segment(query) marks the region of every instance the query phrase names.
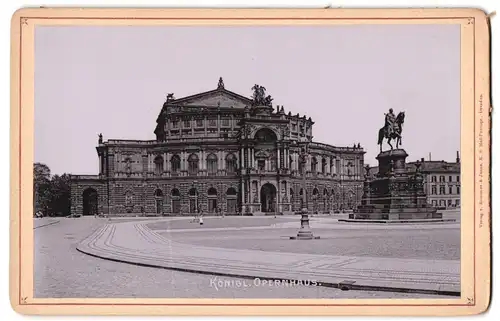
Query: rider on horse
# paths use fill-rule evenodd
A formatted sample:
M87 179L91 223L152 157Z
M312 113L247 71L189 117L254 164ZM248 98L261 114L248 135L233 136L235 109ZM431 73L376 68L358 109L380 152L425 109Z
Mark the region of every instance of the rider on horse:
M391 107L389 110L389 113L385 114L385 128L386 134L385 132L386 137L390 137L394 132L394 127L396 119L396 117L393 112L393 110Z
M391 151L393 148L390 140L396 140L396 148L398 148L401 142L402 125L404 122L405 115L404 111L399 113L398 116L395 116L392 108L390 108L389 113L385 114L385 122L384 127L380 128L378 138L378 143L380 146L380 150L382 153L382 145L384 138L387 139L387 142L391 148Z

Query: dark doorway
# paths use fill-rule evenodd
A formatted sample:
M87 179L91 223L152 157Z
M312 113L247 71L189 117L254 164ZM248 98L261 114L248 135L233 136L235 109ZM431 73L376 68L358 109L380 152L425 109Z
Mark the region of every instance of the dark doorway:
M210 188L209 188L207 192L208 200L208 209L209 213L215 213L217 210L217 199L218 193L216 189L212 187Z
M237 191L233 188L229 188L226 192L227 205L226 203L227 211L229 213L236 213L237 207Z
M276 190L275 186L269 183L265 183L261 188L260 196L261 202L261 211L267 213L276 211Z
M173 188L171 192L171 196L172 200L171 199L172 209L172 213L175 214L180 214L181 210L180 193L178 189L177 188Z
M92 188L88 188L84 190L83 195L83 215L97 215L98 213L98 194L96 190Z

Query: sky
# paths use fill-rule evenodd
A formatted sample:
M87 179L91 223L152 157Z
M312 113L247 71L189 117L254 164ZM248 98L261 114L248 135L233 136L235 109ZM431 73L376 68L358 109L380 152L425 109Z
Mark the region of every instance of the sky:
M376 165L378 131L384 124L384 114L392 107L395 113L406 111L402 147L409 153L408 161L432 156L432 160L454 161L460 144L460 25L390 25L268 26L35 26L35 162L47 163L53 174L98 174L97 135L102 132L104 139L130 139L153 140L156 121L167 93L174 92L176 98L216 89L219 77L223 77L226 89L250 98L253 84L263 85L274 99L273 103L284 107L286 113L305 115L315 121L313 128L314 141L339 146L349 146L360 143L365 150L365 163Z

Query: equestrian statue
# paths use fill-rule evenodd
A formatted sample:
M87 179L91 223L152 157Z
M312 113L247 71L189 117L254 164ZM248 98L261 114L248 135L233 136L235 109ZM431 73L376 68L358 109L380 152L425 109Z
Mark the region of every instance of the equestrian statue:
M405 117L405 111L401 112L396 116L394 115L392 107L386 115L385 113L385 125L379 130L378 139L378 145L380 145L380 152L382 152L382 144L384 139L387 139L387 142L393 151L393 147L390 140L396 140L396 150L402 142L402 130Z

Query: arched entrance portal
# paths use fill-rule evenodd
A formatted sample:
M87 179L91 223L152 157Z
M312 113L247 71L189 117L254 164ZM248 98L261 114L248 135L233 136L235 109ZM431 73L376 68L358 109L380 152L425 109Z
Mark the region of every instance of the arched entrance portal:
M98 195L97 191L93 188L88 188L84 190L83 195L83 215L97 215L98 213Z
M264 212L268 213L272 212L276 212L276 192L277 194L276 188L273 184L267 183L261 187L260 195L261 205L261 211Z
M208 203L208 209L209 213L216 213L218 207L217 200L218 194L217 190L213 187L212 187L207 190Z

